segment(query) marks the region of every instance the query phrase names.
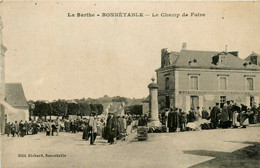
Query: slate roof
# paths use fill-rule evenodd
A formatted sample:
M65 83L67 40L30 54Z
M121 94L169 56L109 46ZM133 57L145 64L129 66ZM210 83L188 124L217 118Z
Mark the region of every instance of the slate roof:
M252 64L244 67L244 63L248 63L250 61L244 60L242 59L229 53L213 51L206 51L186 50L181 50L177 56L175 51L175 56L173 57L169 56L174 60L171 60L171 65L169 66L157 69L156 71L164 69L176 67L177 68L192 68L211 69L221 69L242 70L260 70L260 67L256 65ZM216 65L212 63L212 58L215 54L216 55L220 53L224 53L225 55L225 60L224 65L220 66L221 65ZM196 60L197 64L189 64L189 62L195 60Z
M6 102L10 105L14 107L25 107L27 108L28 106L27 101L24 94L23 88L21 83L6 83L5 86L5 92Z

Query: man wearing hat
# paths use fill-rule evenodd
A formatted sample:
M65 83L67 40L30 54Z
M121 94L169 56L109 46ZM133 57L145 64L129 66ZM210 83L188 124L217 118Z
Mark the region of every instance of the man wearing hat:
M95 117L95 113L93 112L92 112L90 117L89 120L89 133L90 141L90 145L94 145L95 139L96 139L97 129L97 121Z
M233 102L231 101L227 101L227 110L229 119L228 120L228 126L230 129L232 125L233 115L232 109L233 105Z
M116 134L116 123L115 118L112 113L109 113L109 115L107 119L107 133L108 143L112 144L114 143L114 139Z
M210 113L211 123L213 124L213 128L216 129L218 125L219 120L218 117L218 116L220 113L221 112L219 107L219 103L216 103L216 104L212 109Z

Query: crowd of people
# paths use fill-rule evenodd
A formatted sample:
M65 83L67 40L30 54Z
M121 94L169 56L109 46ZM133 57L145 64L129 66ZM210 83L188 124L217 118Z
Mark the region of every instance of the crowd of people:
M53 136L56 131L56 135L58 135L58 133L60 130L61 123L59 119L55 119L57 120L50 120L46 121L46 122L42 120L38 120L36 121L32 120L29 122L21 120L19 123L17 121L13 122L10 122L6 123L5 128L5 132L9 138L10 133L14 138L15 136L19 137L23 137L26 135L34 135L39 133L37 132L41 132L45 131L47 136L51 135Z
M23 137L26 135L34 135L40 132L45 132L47 136L54 136L54 135L58 136L59 132L63 132L72 133L82 132L82 139L86 140L90 140L90 144L93 145L97 136L107 140L109 144L114 144L116 140L124 140L126 136L127 136L132 132L133 128L137 125L133 118L130 114L123 116L110 113L108 115L105 119L105 117L98 116L94 113L90 113L92 114L88 117L82 118L78 117L74 119L59 119L58 117L54 120L48 120L46 121L39 119L37 121L33 120L23 122L22 119L19 123L16 121L13 123L7 122L5 128L5 132L8 137L11 133L13 137L17 136L18 137Z
M126 136L130 135L137 126L147 126L148 119L148 115L134 116L129 114L123 116L109 113L107 117L102 116L98 116L94 113L91 113L91 115L85 118L78 117L73 119L59 119L58 117L54 120L48 120L46 121L39 119L37 121L33 120L23 122L22 119L19 123L16 121L12 123L6 123L5 132L8 136L12 135L14 137L23 137L30 134L34 135L40 132L45 132L47 136L58 136L60 132L72 133L82 132L82 140L89 140L90 145L94 145L97 136L106 140L110 144L114 144L118 140L125 140ZM181 109L177 108L166 109L159 117L163 126L165 132L187 131L205 129L228 128L246 128L247 125L251 124L260 123L260 107L255 104L250 108L242 104L240 104L231 100L224 103L222 108L218 102L214 107L208 109L198 107L195 109L191 108L191 110L187 113Z
M109 113L107 119L103 118L99 119L93 112L89 118L89 119L84 120L83 128L83 132L82 139L89 140L90 140L90 144L93 145L95 141L97 135L107 140L109 144L114 144L116 139L117 140L124 140L126 136L128 136L132 131L132 129L134 125L133 123L134 123L133 119L131 115L123 116L119 116L112 113Z
M251 108L249 108L242 104L240 104L231 100L224 103L222 108L220 108L220 104L218 103L207 111L206 108L202 108L198 107L195 109L191 108L188 114L181 109L175 108L171 108L170 110L166 109L165 113L162 113L161 117L161 122L167 127L169 132L175 132L179 129L181 131L204 129L228 128L236 128L240 127L245 129L247 125L251 124L260 123L260 106L257 107L255 102Z

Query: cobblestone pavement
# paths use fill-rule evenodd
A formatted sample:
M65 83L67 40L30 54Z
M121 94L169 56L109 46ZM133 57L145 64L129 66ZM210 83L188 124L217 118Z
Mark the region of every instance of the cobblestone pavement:
M46 136L43 132L36 135L29 135L22 138L1 136L2 164L2 168L18 168L22 167L31 168L57 168L55 167L68 168L73 167L78 168L93 167L97 168L102 167L138 168L151 168L194 167L240 167L238 165L245 167L256 167L260 164L259 159L260 129L259 125L243 129L227 129L207 130L187 132L169 133L159 133L149 134L148 141L138 141L135 139L136 133L134 133L123 142L119 141L114 145L108 145L105 140L98 137L96 141L96 145L90 146L88 141L81 140L82 133L60 133L59 136ZM41 157L29 157L29 154L36 155ZM231 162L231 160L241 160L241 162ZM27 157L18 157L19 154ZM52 156L47 158L46 154Z

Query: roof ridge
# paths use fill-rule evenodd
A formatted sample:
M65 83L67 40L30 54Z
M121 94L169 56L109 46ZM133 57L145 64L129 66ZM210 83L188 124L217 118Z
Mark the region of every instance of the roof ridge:
M181 52L186 51L199 52L212 52L210 53L214 52L219 53L224 52L226 51L215 51L201 50L194 50L187 49L179 51ZM227 53L228 53L228 52L227 51Z
M23 84L20 82L5 82L5 84Z

